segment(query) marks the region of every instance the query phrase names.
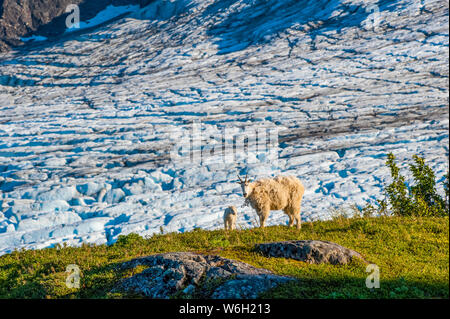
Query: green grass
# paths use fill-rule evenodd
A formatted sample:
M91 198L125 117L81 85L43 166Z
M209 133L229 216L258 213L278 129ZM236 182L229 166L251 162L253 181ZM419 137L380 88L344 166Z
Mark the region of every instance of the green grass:
M296 277L300 281L280 286L262 296L266 298L449 298L449 217L360 217L355 218L336 218L331 221L320 221L303 224L302 230L280 226L226 232L222 230L212 231L196 230L191 232L157 235L144 239L136 235L125 236L112 246L59 247L39 250L17 251L0 257L0 298L112 298L137 297L108 292L119 279L140 272L142 268L119 272L116 266L122 262L139 256L172 251L189 251L214 254L246 262L254 266L266 268L278 274ZM360 252L368 262L378 265L380 269L380 289L366 289L366 264L356 260L348 265L311 265L298 261L279 258L267 258L253 251L254 243L300 239L314 239L331 241ZM77 264L82 271L80 289L65 287L66 267L70 264Z

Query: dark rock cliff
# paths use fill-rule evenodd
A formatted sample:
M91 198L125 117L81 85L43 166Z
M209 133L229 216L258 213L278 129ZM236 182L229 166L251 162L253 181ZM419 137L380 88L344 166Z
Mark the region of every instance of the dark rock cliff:
M145 6L154 0L0 0L0 52L8 51L12 47L23 45L23 42L19 39L22 37L37 34L49 37L56 37L65 31L65 18L69 14L65 12L68 5L73 4L79 5L80 9L80 16L81 20L90 19L109 5L117 5L137 4Z

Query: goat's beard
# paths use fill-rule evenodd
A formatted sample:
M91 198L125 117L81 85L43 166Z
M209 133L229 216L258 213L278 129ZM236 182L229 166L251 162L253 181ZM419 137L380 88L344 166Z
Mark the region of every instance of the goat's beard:
M245 199L243 206L243 207L252 205L250 203L250 201L248 197L246 198Z

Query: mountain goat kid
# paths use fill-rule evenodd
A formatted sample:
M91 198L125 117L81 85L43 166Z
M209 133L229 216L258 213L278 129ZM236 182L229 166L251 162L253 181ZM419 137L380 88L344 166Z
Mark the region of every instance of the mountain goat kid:
M225 209L224 216L224 227L225 229L234 230L237 216L237 210L235 206L229 206L229 207Z
M293 226L295 219L296 223L297 229L301 228L300 212L302 199L305 189L303 185L299 179L293 176L280 176L273 178L265 178L252 182L248 181L246 176L244 182L238 175L239 181L238 183L241 185L246 204L250 204L256 211L260 220L260 227L265 227L265 223L271 210L282 210L289 216L289 226Z

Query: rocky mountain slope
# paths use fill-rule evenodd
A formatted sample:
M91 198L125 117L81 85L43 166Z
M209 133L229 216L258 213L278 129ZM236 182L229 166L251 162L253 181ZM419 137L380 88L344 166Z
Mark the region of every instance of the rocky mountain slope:
M66 18L72 11L67 9L69 5L78 5L80 9L80 17L83 21L94 17L109 5L119 6L130 5L135 5L146 6L153 0L98 0L94 1L78 0L43 0L39 1L25 0L0 0L0 52L8 51L11 47L20 46L24 44L21 38L33 34L39 34L42 36L57 38L64 32L66 27L65 22Z
M16 248L38 248L64 242L69 244L114 242L119 234L134 232L146 235L162 231L183 231L198 227L213 229L222 226L221 215L227 205L236 205L239 209L238 224L242 227L254 226L255 214L243 202L236 175L248 173L251 178L287 174L297 175L306 185L302 214L304 220L329 219L331 209L355 203L361 206L377 197L388 175L384 163L386 153L392 152L403 162L414 154L425 156L441 181L448 168L448 2L409 0L385 1L329 0L302 1L194 0L160 1L141 6L132 2L108 6L82 21L80 30L64 30L57 35L27 34L26 44L0 55L0 252L4 253ZM226 144L245 136L252 128L271 136L268 150L247 152L238 148L232 160L222 157ZM287 223L287 217L281 212L272 212L268 224ZM202 136L199 146L188 138L197 130ZM179 149L192 144L196 150L191 155Z

